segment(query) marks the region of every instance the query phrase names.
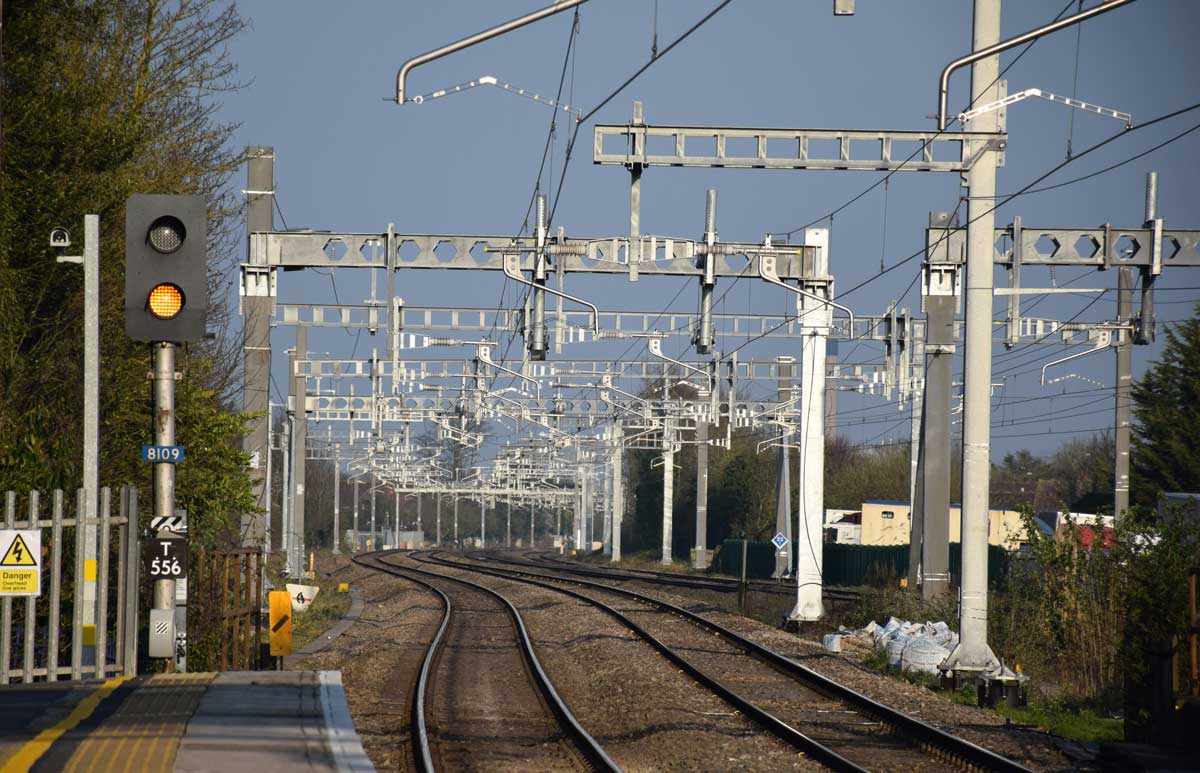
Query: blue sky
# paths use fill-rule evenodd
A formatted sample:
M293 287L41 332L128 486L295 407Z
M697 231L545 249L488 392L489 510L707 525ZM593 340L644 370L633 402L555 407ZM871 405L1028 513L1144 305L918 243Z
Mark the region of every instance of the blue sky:
M237 142L275 146L278 205L289 228L381 232L394 222L399 233L516 234L533 191L551 110L495 89L482 88L415 106L390 103L397 67L414 55L539 7L539 0L456 0L378 3L238 3L251 26L231 47L247 87L225 98L221 118L240 123ZM856 16L834 18L829 0L737 0L600 110L595 121L626 122L634 99L644 101L647 123L761 127L930 129L941 67L970 48L971 12L967 0L859 0ZM1144 0L1085 23L1080 32L1064 31L1039 42L1006 74L1010 92L1035 87L1126 111L1138 122L1200 101L1200 5L1190 0ZM722 240L750 241L815 220L877 180L879 173L651 168L642 179L642 232L698 238L702 232L705 188L719 190L718 224ZM1200 227L1195 181L1200 168L1200 130L1151 155L1077 185L1018 198L996 213L999 226L1018 214L1029 227L1139 226L1142 218L1144 175L1160 172L1159 213L1170 227ZM830 263L842 291L919 249L929 210L953 209L961 192L956 174L901 173L854 205L833 218ZM583 6L575 56L568 69L566 98L588 111L647 60L656 8L660 50L717 3L713 0L594 0ZM1050 451L1070 432L1111 425L1111 398L1084 380L1040 386L1038 371L1054 350L1006 354L997 346L996 372L1006 371L1005 404L994 411L994 457L1018 447ZM417 69L408 80L411 94L426 93L487 74L541 94L554 94L573 20L568 12ZM554 222L572 236L617 236L628 232L628 175L620 168L591 164L591 123L584 125ZM1007 164L998 174L998 191L1014 191L1064 159L1072 114L1062 106L1030 99L1009 108ZM495 275L408 270L398 276L397 291L409 304L489 306L518 299ZM641 281L579 277L568 288L607 308L660 309L684 280ZM280 278L280 301L324 303L363 301L370 291L366 270L341 269L333 277L295 271ZM1046 183L1071 179L1132 156L1200 122L1200 110L1118 140L1063 169ZM849 395L838 406L870 422L841 430L861 442L906 439L910 422L892 403ZM913 260L844 300L859 313L879 313L910 286L920 264ZM726 295L724 311L782 311L792 306L782 291L747 278ZM1067 0L1008 0L1004 6L1003 37L1049 22ZM1123 129L1115 120L1077 112L1071 138L1076 152ZM1159 293L1158 319L1187 317L1200 291L1180 288ZM1066 370L1112 387L1114 357L1106 351L1075 362ZM310 349L348 357L357 339L339 330L311 333ZM1095 296L1051 296L1033 313L1065 319L1082 310ZM1062 269L1054 279L1084 287L1116 287L1116 273ZM1162 276L1160 288L1200 287L1200 269L1177 269ZM552 163L555 195L571 121L561 113ZM275 381L283 386L291 330L275 331ZM1078 319L1106 320L1115 314L1115 294L1107 293ZM950 103L954 113L966 103L968 80L965 70L951 81ZM841 353L856 360L882 357L879 346L849 344ZM1134 351L1135 375L1161 348L1152 345ZM674 310L695 309L696 288L680 291ZM1048 287L1048 271L1027 270L1025 284ZM357 342L359 357L385 344L364 334ZM754 350L760 357L799 352L768 343ZM914 288L900 304L919 314L920 299Z

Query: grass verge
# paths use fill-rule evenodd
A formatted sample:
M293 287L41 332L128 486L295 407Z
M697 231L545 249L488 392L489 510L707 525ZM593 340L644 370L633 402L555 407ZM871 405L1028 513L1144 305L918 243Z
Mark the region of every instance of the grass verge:
M321 635L339 621L349 609L351 601L349 593L336 593L338 581L317 572L316 579L299 581L302 584L315 585L320 589L307 611L294 614L293 621L293 651L297 651ZM294 581L282 577L283 558L277 554L271 556L267 563L268 577L275 589L284 590L286 583Z

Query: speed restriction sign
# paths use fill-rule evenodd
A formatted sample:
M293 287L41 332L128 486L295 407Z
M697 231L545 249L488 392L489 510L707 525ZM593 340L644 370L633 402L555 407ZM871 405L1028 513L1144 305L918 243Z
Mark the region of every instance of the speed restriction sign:
M145 547L143 556L145 572L150 579L178 579L186 577L188 562L188 543L186 539L172 538L155 538L147 541Z

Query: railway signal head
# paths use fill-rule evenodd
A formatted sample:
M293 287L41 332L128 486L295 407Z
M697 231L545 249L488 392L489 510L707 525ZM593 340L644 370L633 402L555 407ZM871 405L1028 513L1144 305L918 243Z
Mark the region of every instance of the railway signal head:
M127 335L134 340L181 342L203 339L206 331L207 294L206 203L201 196L135 194L126 201L126 252L125 315Z

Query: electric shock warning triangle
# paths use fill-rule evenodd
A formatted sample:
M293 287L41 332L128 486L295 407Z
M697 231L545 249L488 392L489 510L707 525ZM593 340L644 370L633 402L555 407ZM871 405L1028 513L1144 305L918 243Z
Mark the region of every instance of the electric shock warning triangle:
M0 567L12 567L16 566L27 567L36 567L37 563L21 535L17 534L2 558L0 558Z

